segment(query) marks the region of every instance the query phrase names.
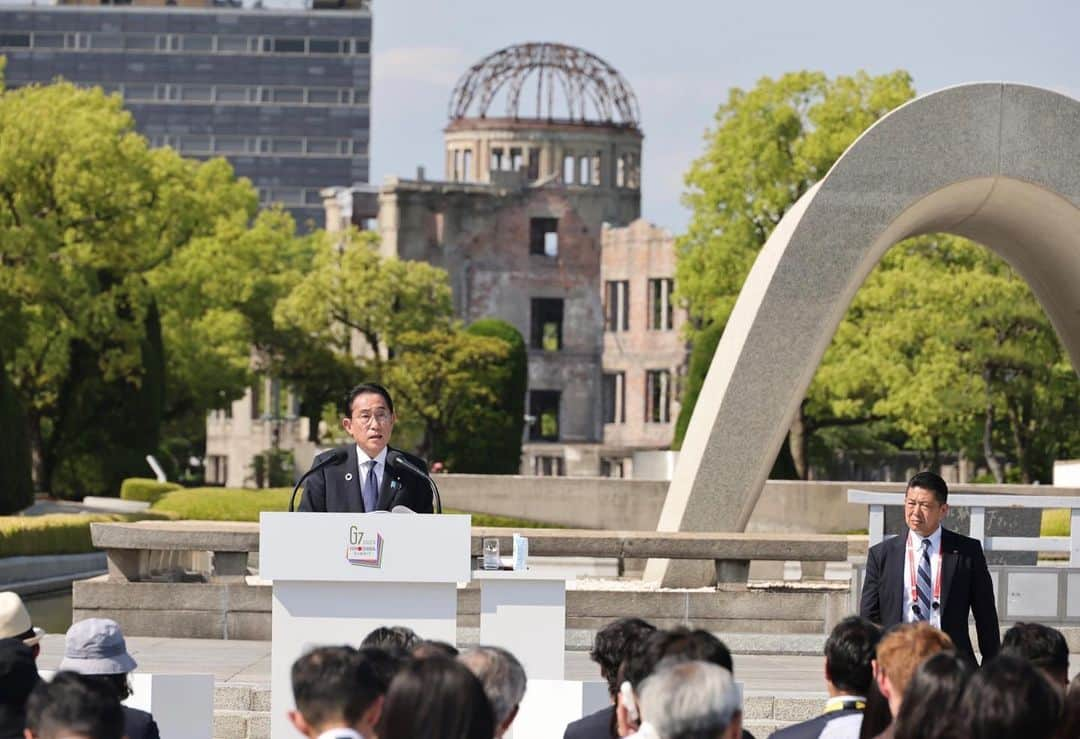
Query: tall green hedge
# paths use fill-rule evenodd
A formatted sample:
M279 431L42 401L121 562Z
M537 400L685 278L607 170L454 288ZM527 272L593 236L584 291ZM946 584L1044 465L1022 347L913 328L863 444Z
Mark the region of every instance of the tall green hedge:
M33 490L31 453L24 412L14 389L4 369L3 357L0 355L0 514L12 513L33 504Z
M500 400L496 407L471 409L470 412L482 416L484 433L453 436L449 439L450 454L446 457L451 472L486 474L517 474L520 470L527 381L527 348L521 333L512 325L500 319L486 318L475 321L466 330L473 335L495 337L507 342L511 348L508 360L510 370L504 383L493 389Z

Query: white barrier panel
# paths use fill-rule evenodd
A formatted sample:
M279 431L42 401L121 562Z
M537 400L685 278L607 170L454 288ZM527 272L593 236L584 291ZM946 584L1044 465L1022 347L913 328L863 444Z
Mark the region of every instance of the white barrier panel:
M567 724L606 707L611 704L607 683L603 681L586 681L529 679L525 695L516 718L507 737L511 739L550 739L563 736Z
M565 647L565 579L535 574L529 571L475 571L472 578L481 586L480 643L505 648L519 658L529 679L560 680L564 677Z
M151 713L159 729L161 739L213 739L213 724L214 676L210 674L160 674L135 672L129 675L133 695L123 702L126 706ZM51 680L56 671L40 669L39 673L44 680Z

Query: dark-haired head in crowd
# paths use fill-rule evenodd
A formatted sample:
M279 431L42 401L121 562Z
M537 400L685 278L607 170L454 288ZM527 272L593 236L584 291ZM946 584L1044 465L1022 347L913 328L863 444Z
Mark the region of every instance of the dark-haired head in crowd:
M700 661L680 661L676 658L674 662L664 660L653 674L640 685L640 703L643 735L647 724L658 739L738 739L741 733L741 702L739 693L730 671L717 665Z
M361 647L379 647L390 651L399 650L405 653L410 653L422 640L411 628L404 626L383 626L375 629L366 635L361 643Z
M490 739L496 734L493 710L480 682L467 667L456 660L437 656L410 662L395 676L386 697L380 722L376 731L379 739Z
M502 737L509 729L517 715L520 703L525 694L527 679L524 668L514 655L508 651L499 647L481 645L465 651L458 658L481 682L492 707L496 726L494 737Z
M1077 674L1070 683L1065 698L1062 717L1057 735L1058 739L1073 739L1080 736L1080 674Z
M107 686L87 676L61 670L50 682L40 682L30 695L27 705L27 739L122 739L125 735L125 720L121 705L114 691Z
M780 730L773 734L774 739L800 739L820 736L828 725L832 735L856 738L859 734L868 692L873 679L872 663L881 632L876 625L858 616L852 616L841 621L832 631L826 642L824 650L825 662L824 667L826 684L829 696L823 715Z
M616 706L616 728L619 736L626 736L637 729L641 722L637 708L637 692L642 682L654 672L661 661L671 664L682 661L702 661L721 666L733 675L733 664L730 652L724 644L712 634L703 630L692 630L680 627L672 630L659 630L649 635L645 640L635 643L620 669L619 677L620 683ZM752 736L743 730L742 737Z
M452 645L446 642L437 640L422 640L411 649L411 656L415 659L424 659L435 656L455 659L460 653L458 649Z
M597 632L589 657L600 667L602 677L607 682L612 705L569 724L564 733L564 739L614 739L619 736L616 730L615 703L619 685L618 679L619 669L633 645L642 641L650 634L656 631L653 625L639 618L621 618L605 626Z
M903 702L892 728L893 739L946 739L950 734L949 717L953 716L960 697L973 671L973 665L966 659L951 651L934 654L918 665L908 684Z
M1025 659L1041 671L1056 685L1065 691L1069 684L1069 650L1064 636L1060 631L1041 624L1019 622L1005 632L1002 644L1002 653L1009 654Z
M1050 739L1054 737L1061 715L1062 703L1059 691L1034 667L1024 659L1009 655L1000 655L976 671L967 684L957 705L953 736L974 739Z
M347 646L318 647L297 659L292 666L291 679L296 709L289 713L290 721L302 735L313 739L333 730L335 737L372 737L381 712L387 687L386 674L382 669L375 648L357 650Z
M22 739L26 720L26 703L29 696L39 681L33 648L25 644L22 639L6 638L0 640L0 739Z

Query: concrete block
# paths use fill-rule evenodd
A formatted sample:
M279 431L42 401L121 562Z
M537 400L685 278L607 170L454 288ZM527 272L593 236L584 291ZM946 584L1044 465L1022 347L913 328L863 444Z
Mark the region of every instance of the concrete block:
M258 712L269 712L271 709L271 692L269 688L255 688L252 693L252 710Z
M224 619L226 631L224 638L243 640L269 641L271 637L271 618L269 613L261 612L232 612L225 614Z
M253 688L249 686L224 685L219 683L215 686L214 697L214 704L215 712L224 711L252 711Z
M248 718L250 714L246 712L222 711L215 711L213 726L213 733L214 739L248 739Z
M790 724L768 720L750 720L743 723L743 728L756 737L769 737L775 732Z
M248 721L248 739L265 739L270 736L270 715L259 715L253 714Z
M116 620L125 636L149 636L178 638L223 639L225 634L224 615L202 611L140 611L116 609L83 609L73 608L73 621L89 618L110 618Z
M774 698L771 696L744 696L743 705L743 716L744 722L749 720L760 719L772 719L774 707Z
M821 714L824 704L822 700L814 698L788 697L778 696L774 699L774 707L773 718L778 721L791 722L799 722L807 720Z

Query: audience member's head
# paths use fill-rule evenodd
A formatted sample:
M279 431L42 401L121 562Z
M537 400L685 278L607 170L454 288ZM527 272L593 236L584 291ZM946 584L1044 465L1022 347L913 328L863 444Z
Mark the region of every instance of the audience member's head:
M826 680L828 684L830 695L849 695L865 697L873 680L873 670L872 665L877 645L881 637L881 631L876 625L865 619L857 616L852 616L844 619L833 629L824 646Z
M741 704L738 690L729 671L715 664L699 661L681 661L669 662L665 659L651 676L644 680L640 687L639 700L642 721L647 722L661 739L734 739L741 735Z
M14 638L22 641L33 650L35 659L40 651L40 641L45 634L44 630L33 626L30 615L19 595L13 592L0 592L0 639Z
M87 676L62 670L54 676L51 682L40 682L30 695L27 705L27 732L32 739L122 739L125 730L124 715L120 702L113 691L103 684Z
M1069 655L1068 645L1063 634L1054 628L1036 623L1019 622L1005 632L1003 637L1001 653L1023 658L1045 673L1050 680L1064 690L1068 687Z
M409 655L401 650L389 649L368 646L359 648L360 656L369 664L376 674L377 682L384 694L397 673L410 659Z
M481 682L485 693L492 706L496 726L495 737L501 737L508 730L517 714L519 705L525 694L527 677L523 667L516 657L508 651L499 647L481 645L466 651L459 656L459 661L471 670Z
M117 623L110 619L91 618L76 622L67 630L65 638L65 654L59 666L60 670L75 672L88 677L114 692L118 700L124 701L132 694L127 675L138 665L133 657L127 652L125 640Z
M383 626L375 629L366 636L361 643L362 647L372 646L387 649L397 649L409 653L422 640L411 628L403 626Z
M953 649L953 643L945 633L924 622L898 624L888 631L877 644L874 674L881 692L888 701L892 715L897 717L907 685L917 666L927 657L942 651Z
M491 739L495 734L495 724L493 711L480 682L467 667L455 660L442 657L432 657L411 662L400 671L391 684L376 733L379 739Z
M453 659L459 655L459 650L455 647L447 642L436 640L423 640L416 644L410 651L411 657L415 659L424 659L435 656Z
M680 627L675 629L654 631L643 640L634 644L619 671L620 688L617 696L616 721L621 732L635 729L639 722L636 700L636 695L641 683L654 672L661 661L668 660L672 662L701 661L717 665L733 673L733 666L730 652L722 642L709 632Z
M1077 674L1069 685L1065 698L1061 721L1057 735L1057 739L1074 739L1080 736L1080 674Z
M895 722L894 739L942 739L950 734L949 717L954 715L956 705L974 669L969 661L952 651L936 653L919 664L912 676L905 691L905 696Z
M318 647L298 658L292 666L291 679L296 710L289 712L289 719L300 733L313 739L326 731L342 728L352 729L366 736L370 736L378 720L387 688L386 675L377 668L372 657L373 649L357 650L347 646Z
M33 649L20 639L7 638L0 640L0 735L8 735L20 731L25 724L25 712L27 699L39 680Z
M1011 655L999 655L976 671L965 687L955 713L956 735L973 739L1013 739L1020 736L1026 739L1049 739L1054 736L1061 716L1062 703L1059 692L1040 671L1025 660Z
M639 618L621 618L605 626L597 632L589 657L600 667L602 677L607 681L610 695L614 697L618 690L618 677L619 667L626 658L632 646L641 641L656 630L653 625Z

